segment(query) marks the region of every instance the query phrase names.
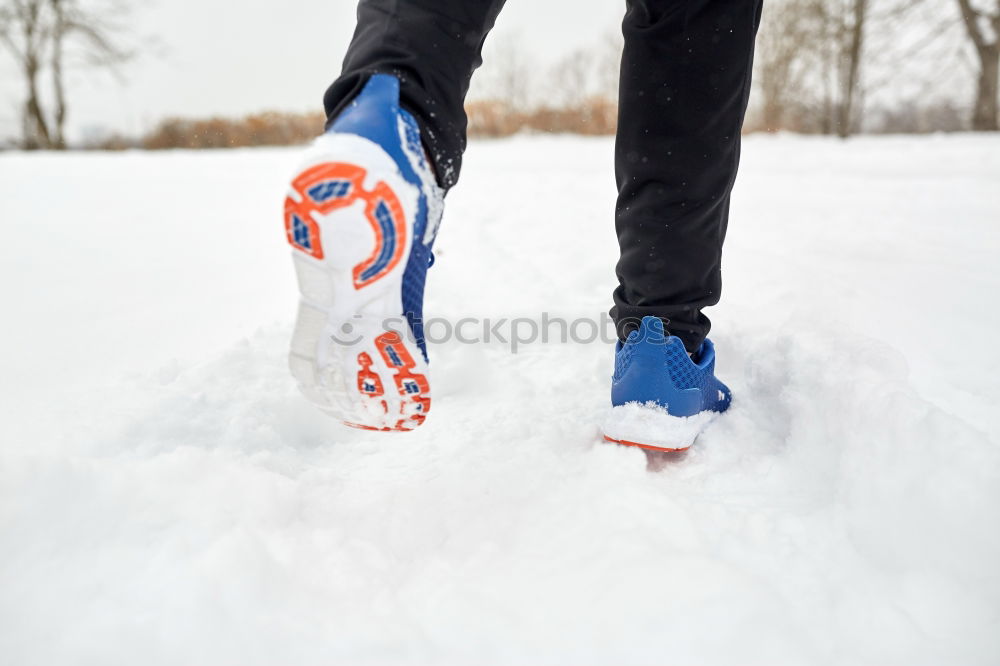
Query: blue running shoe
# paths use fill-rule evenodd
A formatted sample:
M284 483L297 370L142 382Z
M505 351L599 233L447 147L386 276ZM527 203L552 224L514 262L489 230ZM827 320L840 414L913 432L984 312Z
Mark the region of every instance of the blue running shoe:
M666 335L661 319L648 316L643 318L639 329L630 333L625 343L618 342L612 384L612 410L603 427L603 433L607 441L659 451L682 451L687 449L715 416L729 408L731 400L731 391L714 376L715 354L713 343L706 339L697 353L689 357L680 338Z
M307 152L302 167L292 180L284 206L284 222L301 296L289 360L291 371L306 398L349 425L374 430L411 430L425 421L431 404L426 351L421 321L425 275L432 258L431 250L443 208L443 190L439 188L425 154L416 120L399 105L399 82L393 75L373 74L361 92Z

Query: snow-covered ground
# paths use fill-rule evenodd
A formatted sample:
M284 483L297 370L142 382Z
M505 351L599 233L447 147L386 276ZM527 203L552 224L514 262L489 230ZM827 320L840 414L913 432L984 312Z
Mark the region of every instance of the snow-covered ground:
M966 136L838 141L784 136L747 139L727 244L724 303L712 311L721 375L734 388L735 402L684 458L648 460L641 451L602 444L596 428L608 403L612 351L605 343L528 344L513 355L504 343L431 345L434 404L428 424L414 433L389 435L351 430L329 421L298 396L284 365L296 295L279 213L286 179L296 162L296 150L140 154L0 155L2 342L0 346L0 660L5 664L152 664L268 665L357 664L996 664L1000 659L1000 357L996 341L1000 278L1000 137ZM427 317L597 317L607 309L614 277L612 142L605 139L527 137L471 144L462 183L449 197L426 309Z

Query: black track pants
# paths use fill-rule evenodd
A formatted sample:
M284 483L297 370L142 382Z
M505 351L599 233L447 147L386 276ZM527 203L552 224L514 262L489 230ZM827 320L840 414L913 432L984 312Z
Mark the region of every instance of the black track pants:
M619 195L615 219L621 254L616 270L619 282L611 312L622 336L645 315L659 315L692 352L709 332L710 323L701 310L718 302L721 290L721 252L727 225L730 195L739 159L740 133L749 90L754 41L763 0L626 0L615 166ZM327 91L324 101L328 117L333 119L375 72L395 73L401 80L402 104L416 116L443 187L452 187L459 177L467 123L463 105L473 71L481 64L481 48L505 0L360 0L358 24L340 76Z

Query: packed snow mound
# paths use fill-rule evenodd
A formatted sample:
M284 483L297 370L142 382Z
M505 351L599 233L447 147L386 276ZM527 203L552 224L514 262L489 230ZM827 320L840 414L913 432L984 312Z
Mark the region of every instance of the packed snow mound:
M687 417L671 415L667 408L654 401L642 403L634 401L610 408L601 429L606 438L614 441L629 444L641 443L646 448L654 446L672 452L680 452L692 445L696 438L720 413L708 410Z
M997 255L999 142L993 136L840 142L784 137L749 140L727 248L725 302L714 312L717 373L733 390L734 402L685 455L654 455L602 442L598 427L608 413L613 347L599 342L530 344L431 342L433 401L429 422L413 433L370 433L336 425L298 396L285 365L295 294L280 225L281 178L296 163L295 151L105 156L5 156L0 161L4 208L38 225L14 225L2 286L13 324L2 352L5 431L0 456L0 651L12 664L93 663L327 664L332 663L521 664L991 664L1000 659L1000 451L996 413L998 352L986 337L997 316L977 295L997 286L994 264L974 259ZM429 283L428 317L596 317L608 304L614 262L608 140L530 138L472 144L462 184L451 194ZM98 206L110 186L135 203L158 198L165 181L176 194L136 225L133 207ZM67 186L63 197L39 197L38 173ZM522 197L492 197L499 181Z

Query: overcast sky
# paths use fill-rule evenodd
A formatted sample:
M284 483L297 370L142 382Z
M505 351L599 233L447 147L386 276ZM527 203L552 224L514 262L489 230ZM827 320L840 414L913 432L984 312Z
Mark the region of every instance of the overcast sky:
M110 131L138 137L166 116L239 116L263 110L301 111L320 110L323 91L337 74L355 24L356 0L244 0L238 3L219 0L129 0L136 6L129 36L138 47L138 57L123 69L121 82L108 74L76 68L69 75L70 100L69 137L71 141ZM924 3L922 12L954 18L949 37L924 50L895 58L885 56L891 52L907 53L907 42L924 40L937 19L878 26L878 34L869 34L865 102L870 107L888 99L907 102L942 96L963 105L971 100L973 67L965 60L951 56L965 40L953 6ZM626 0L509 0L485 49L488 70L491 50L517 49L522 61L536 62L542 72L575 49L606 46L608 36L618 31ZM19 110L24 98L23 84L8 54L0 50L0 142L18 135Z
M124 68L125 82L82 69L71 74L70 138L79 138L87 128L107 128L138 135L166 116L238 115L268 109L296 111L320 109L323 90L337 74L355 24L356 0L245 0L236 3L219 0L142 0L131 22L137 35L154 37L156 47ZM527 53L547 65L575 48L594 44L619 25L625 0L509 0L491 37L497 41L517 41ZM0 65L0 135L9 136L17 132L18 108L24 93L6 53Z

